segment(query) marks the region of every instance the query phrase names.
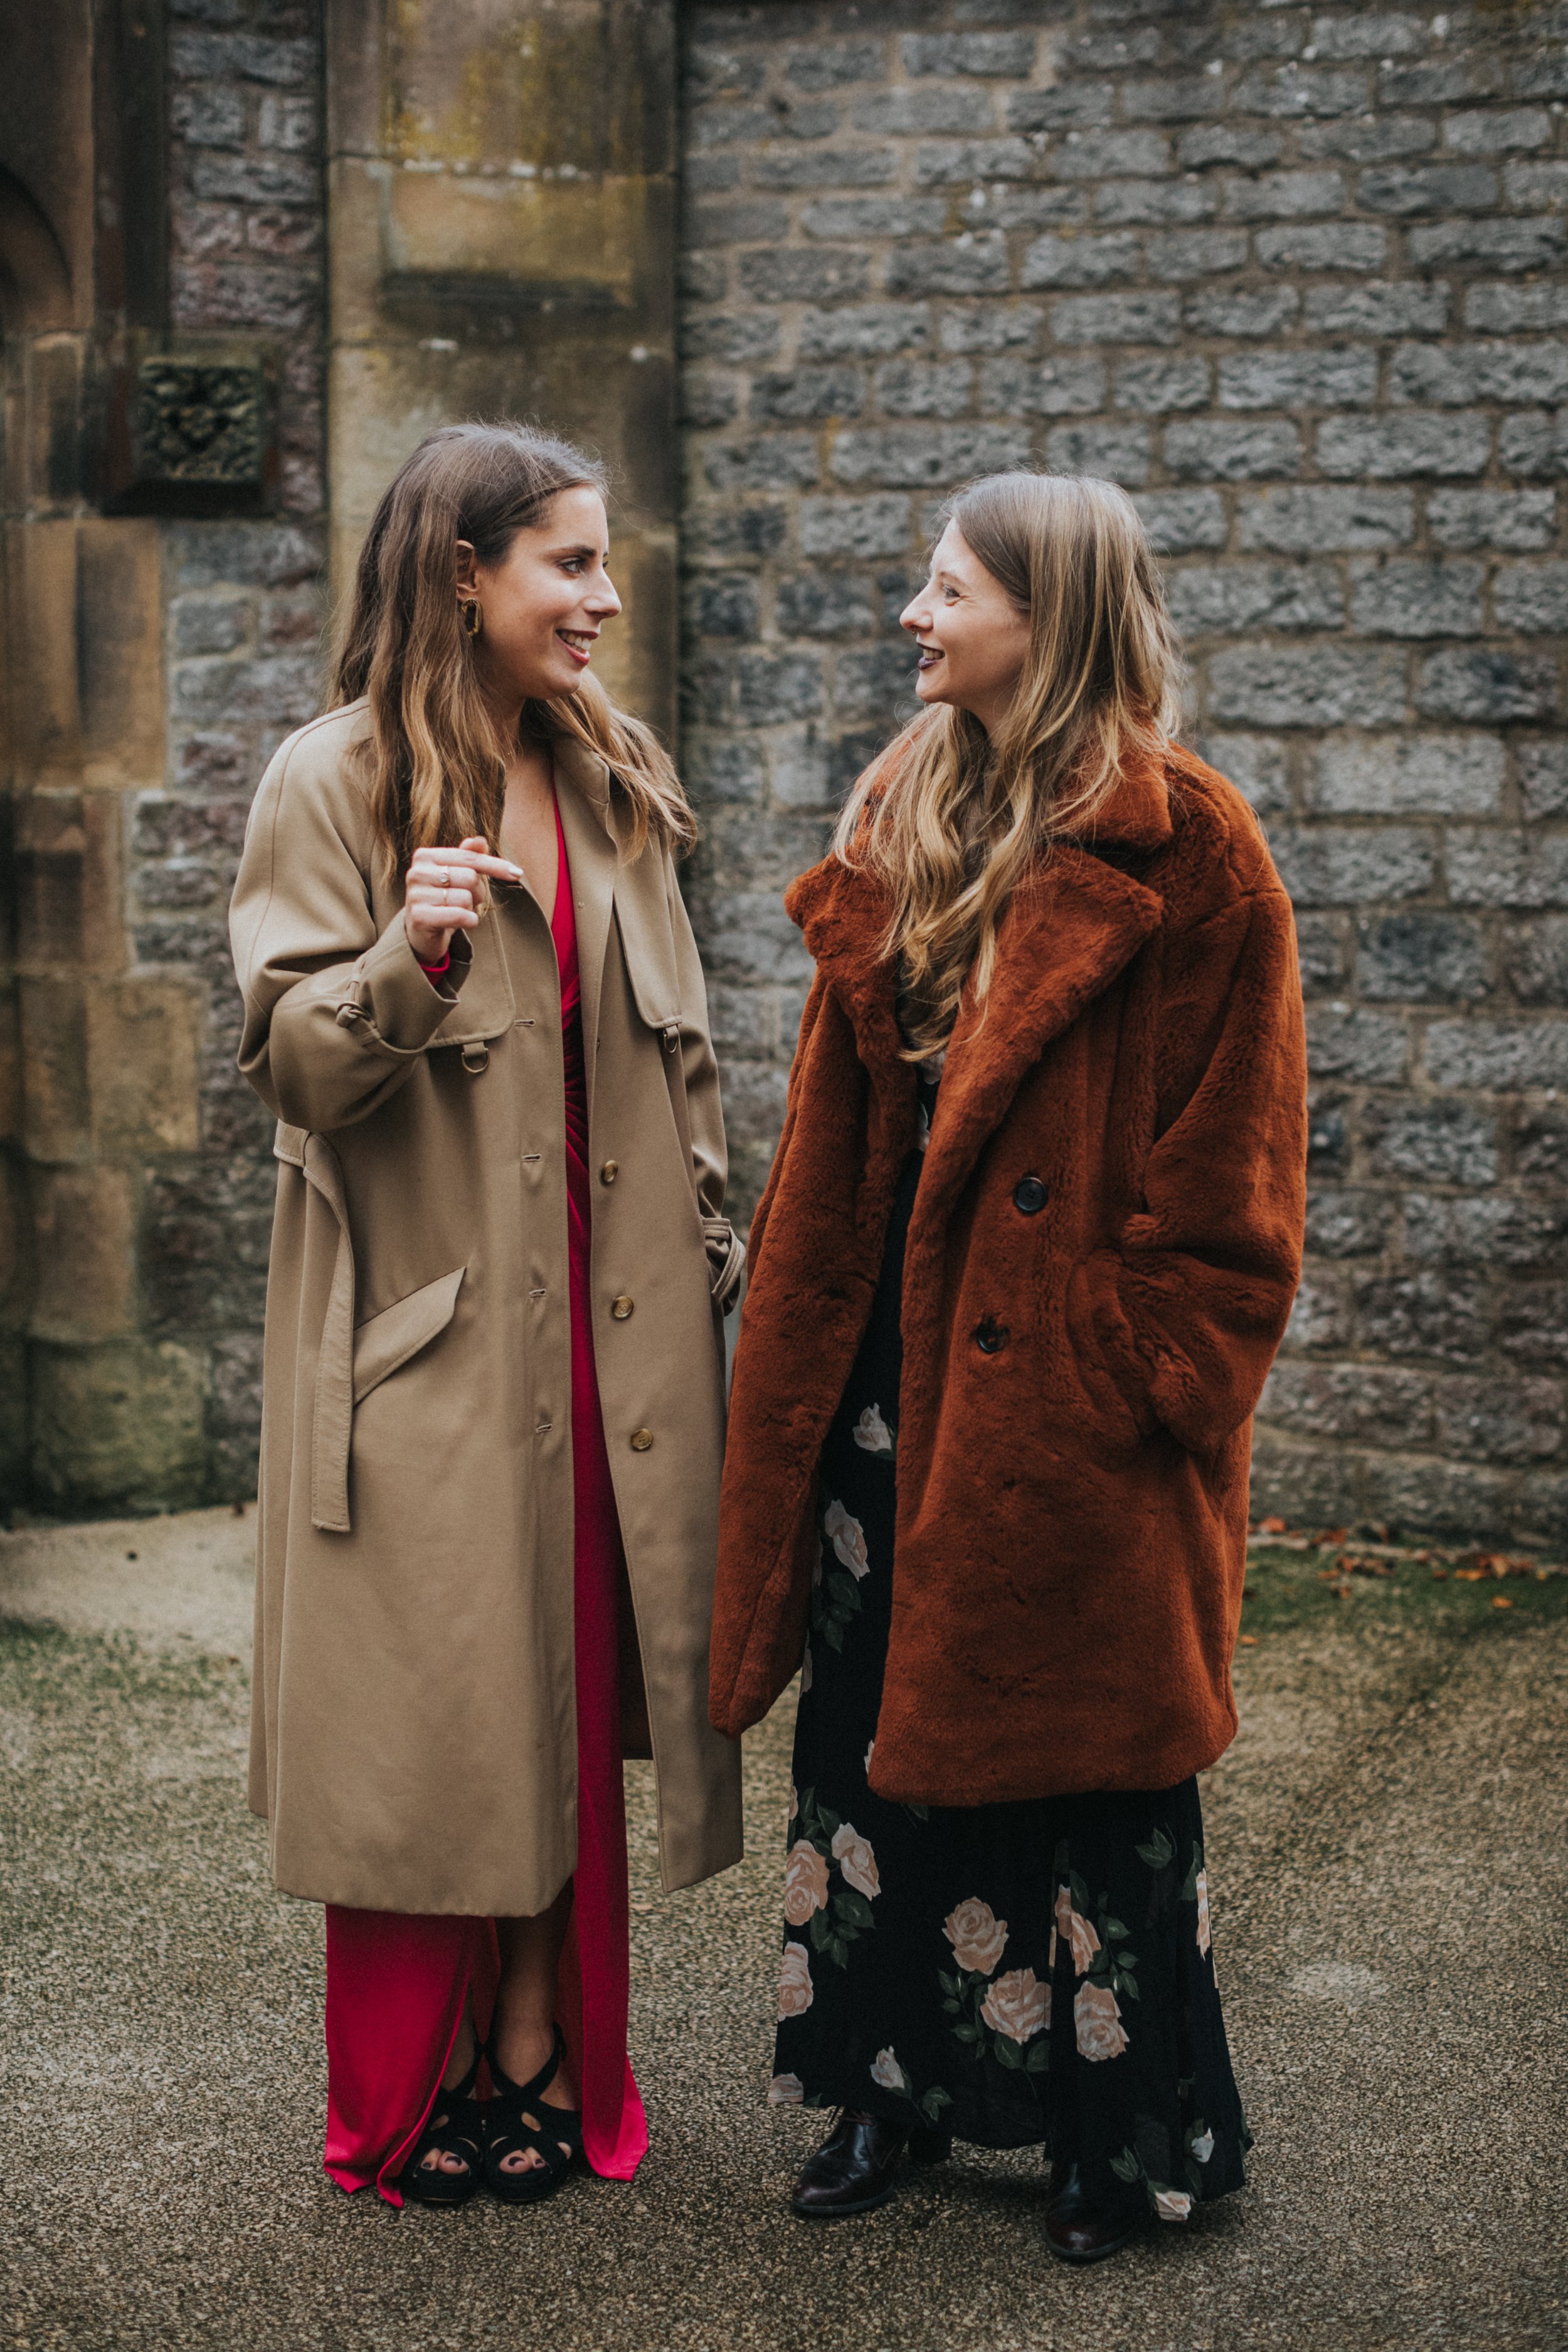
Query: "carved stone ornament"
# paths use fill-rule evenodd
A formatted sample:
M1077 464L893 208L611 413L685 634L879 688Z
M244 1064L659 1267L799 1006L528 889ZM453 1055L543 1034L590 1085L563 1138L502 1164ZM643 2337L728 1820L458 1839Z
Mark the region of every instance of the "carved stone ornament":
M137 420L138 473L141 480L251 487L261 480L265 448L264 387L260 370L247 366L159 357L142 361L137 375Z

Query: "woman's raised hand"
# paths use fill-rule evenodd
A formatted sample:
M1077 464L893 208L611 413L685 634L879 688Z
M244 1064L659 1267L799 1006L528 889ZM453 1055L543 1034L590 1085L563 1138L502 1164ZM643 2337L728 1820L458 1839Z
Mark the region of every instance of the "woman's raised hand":
M455 849L423 848L416 852L405 876L404 920L405 931L415 956L422 964L439 964L447 958L453 930L475 929L488 898L485 877L489 876L515 884L525 880L521 869L510 861L489 855L483 835L465 839Z

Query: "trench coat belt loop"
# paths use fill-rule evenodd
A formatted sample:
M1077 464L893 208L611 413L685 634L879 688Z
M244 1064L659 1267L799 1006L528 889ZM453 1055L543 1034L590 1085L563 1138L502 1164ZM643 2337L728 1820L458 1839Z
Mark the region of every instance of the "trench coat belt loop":
M279 1123L274 1155L296 1166L331 1209L339 1232L329 1299L320 1338L312 1430L310 1495L312 1526L326 1532L352 1533L348 1483L353 1404L353 1371L355 1289L354 1259L342 1168L334 1150L320 1136Z

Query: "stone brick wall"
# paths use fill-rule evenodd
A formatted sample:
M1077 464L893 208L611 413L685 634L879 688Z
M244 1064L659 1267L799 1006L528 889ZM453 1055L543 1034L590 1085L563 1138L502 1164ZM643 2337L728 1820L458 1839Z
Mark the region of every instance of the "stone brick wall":
M1544 5L1383 13L1289 6L1008 5L1005 0L825 0L737 7L696 2L685 11L686 762L708 829L693 893L711 972L743 1202L764 1176L809 965L777 902L780 887L818 852L843 786L910 703L897 622L945 488L978 470L1026 462L1110 475L1133 490L1161 551L1192 665L1191 737L1252 799L1298 907L1314 1070L1310 1259L1258 1437L1258 1507L1560 1549L1568 1535L1568 747L1560 732L1568 591L1560 487L1568 466L1567 11Z
M321 378L324 360L321 29L318 0L172 0L168 42L171 323L180 333L263 337L277 350L277 509L265 517L169 522L163 527L167 782L136 797L128 847L131 932L139 967L184 975L204 1000L195 1150L147 1170L136 1251L144 1328L197 1351L205 1363L205 1458L190 1499L241 1498L254 1493L263 1299L273 1191L272 1123L235 1069L239 1009L227 949L226 908L251 794L275 744L321 707L323 536Z

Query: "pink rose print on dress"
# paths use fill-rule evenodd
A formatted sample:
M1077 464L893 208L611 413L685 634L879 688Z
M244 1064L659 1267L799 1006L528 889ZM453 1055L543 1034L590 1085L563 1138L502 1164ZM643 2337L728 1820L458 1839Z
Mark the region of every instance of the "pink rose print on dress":
M779 1998L779 2019L781 2022L803 2014L812 2004L814 1994L807 1951L804 1945L792 1941L785 1943L782 1962Z
M1200 1867L1196 1876L1196 1894L1197 1908L1196 1938L1199 1951L1206 1957L1211 1949L1209 1903L1205 1871Z
M1048 2025L1050 2011L1050 1988L1039 1983L1032 1969L1010 1971L994 1982L981 2009L981 2018L992 2030L1022 2045Z
M828 1868L826 1861L811 1843L797 1840L788 1854L784 1877L784 1910L786 1920L793 1927L806 1925L814 1911L826 1909L828 1897Z
M1094 2063L1116 2058L1129 2047L1129 2038L1121 2021L1121 2011L1110 1988L1088 1981L1079 1988L1073 2004L1077 2050L1085 2060Z
M868 1898L875 1898L881 1891L878 1867L871 1844L848 1823L843 1823L835 1833L831 1842L833 1853L847 1884Z
M1155 2210L1161 2220L1173 2222L1185 2221L1189 2217L1193 2201L1192 2197L1186 2192L1168 2189L1153 2188L1152 2193Z
M1100 1939L1093 1927L1073 1907L1069 1888L1065 1884L1058 1886L1054 1913L1057 1927L1062 1938L1070 1944L1076 1974L1085 1974L1100 1948Z
M879 2086L893 2092L904 2092L907 2088L907 2080L890 2045L878 2053L870 2067L872 2077Z
M841 1501L836 1500L829 1504L824 1517L824 1531L840 1562L849 1570L858 1581L866 1576L869 1566L863 1529L860 1523L850 1516Z
M944 1922L943 1933L953 1948L959 1968L989 1976L1003 1957L1008 1931L1006 1921L998 1921L990 1906L980 1898L970 1898L960 1904Z
M771 2082L768 2096L770 2104L783 2105L801 2105L804 2099L804 2084L797 2075L787 2073L775 2075Z
M863 1411L853 1432L854 1440L858 1446L871 1454L891 1456L894 1450L892 1435L878 1404L873 1403Z

